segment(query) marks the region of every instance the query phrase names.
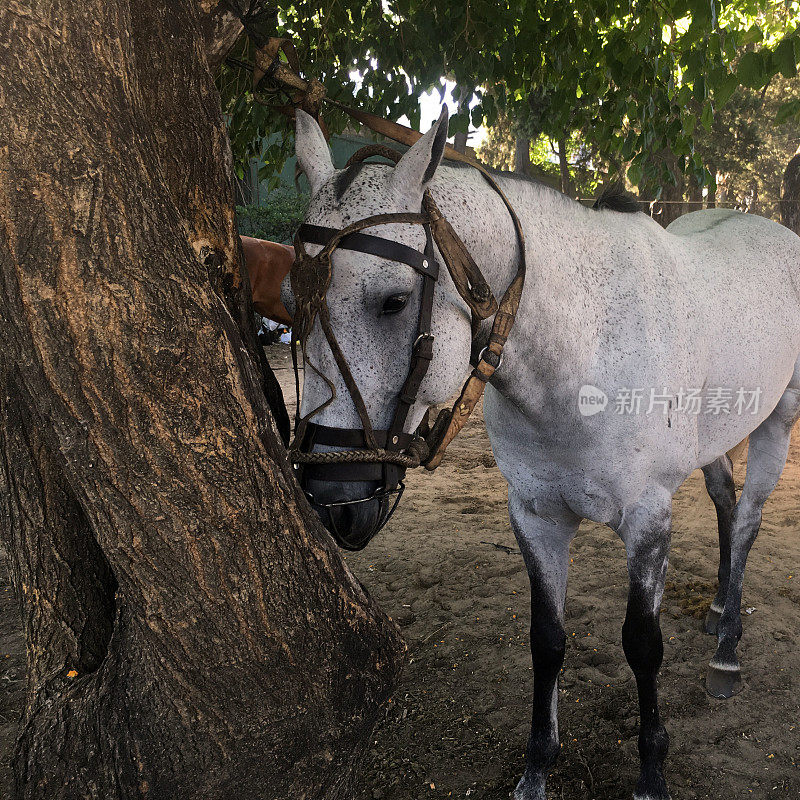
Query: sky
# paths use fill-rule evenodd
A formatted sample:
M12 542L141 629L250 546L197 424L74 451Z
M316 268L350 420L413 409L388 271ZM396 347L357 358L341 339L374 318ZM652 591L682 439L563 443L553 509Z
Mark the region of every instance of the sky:
M421 132L425 133L439 116L442 104L439 91L435 90L422 96L420 101L421 115ZM487 133L486 128L482 126L476 130L471 125L467 144L472 147L478 147L485 140ZM457 109L457 104L452 95L452 91L455 86L455 82L443 80L446 90L444 101L452 115ZM410 125L407 117L402 117L397 121L405 125ZM469 106L471 108L478 103L478 99L474 97Z
M426 133L439 116L441 109L442 101L439 90L434 90L421 96L420 103L421 114L420 129L422 133ZM441 82L445 89L443 101L447 105L451 115L457 111L457 104L452 95L452 91L455 87L455 83L441 78ZM476 129L470 126L468 138L468 145L472 147L479 147L485 140L488 133L484 125ZM349 76L355 81L357 87L360 87L360 74L356 71L352 71ZM410 126L409 120L405 115L396 120L401 124ZM473 97L469 106L471 108L478 103L478 97ZM448 140L452 142L452 137Z

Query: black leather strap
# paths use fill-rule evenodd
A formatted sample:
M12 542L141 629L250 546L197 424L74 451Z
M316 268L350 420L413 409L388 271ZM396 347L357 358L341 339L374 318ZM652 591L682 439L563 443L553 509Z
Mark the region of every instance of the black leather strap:
M434 338L431 333L434 287L436 282L428 276L424 276L423 282L418 320L417 335L412 350L409 372L398 397L398 404L389 431L389 439L385 449L398 452L404 448L400 439L410 411L416 401L421 384L429 368L433 355L433 344ZM435 260L434 247L430 227L426 225L426 255Z
M422 275L438 279L439 263L427 255L400 243L379 237L361 233L351 233L342 239L336 248L355 251L406 264ZM341 231L331 228L303 223L298 230L298 235L303 242L316 244L324 246Z
M347 429L327 426L309 422L307 426L307 443L311 445L315 444L333 447L344 447L360 449L366 449L366 443L363 429ZM386 448L388 430L373 430L377 445L382 448ZM401 439L401 449L405 449L413 438L413 434L403 433Z

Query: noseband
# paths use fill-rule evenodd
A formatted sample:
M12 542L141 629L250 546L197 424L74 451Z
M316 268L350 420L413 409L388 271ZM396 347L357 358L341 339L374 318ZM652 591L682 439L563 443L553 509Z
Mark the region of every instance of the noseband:
M369 498L341 503L322 504L307 492L313 504L327 508L333 523L333 506L353 505L376 499L393 505L374 536L392 514L404 487L402 482L406 469L423 465L431 471L438 466L447 446L467 421L487 383L501 363L503 347L512 328L524 282L525 268L525 246L521 226L507 198L489 173L477 167L502 198L514 221L520 250L520 268L498 305L487 283L460 238L440 212L427 189L424 195L421 212L382 213L355 222L340 230L307 224L301 226L295 238L296 260L289 275L296 300L292 346L298 402L294 440L290 448L290 459L303 477L324 481L378 481L378 489ZM332 278L331 255L338 248L359 252L402 263L414 269L422 278L421 302L408 373L399 393L393 419L386 430L374 430L360 392L332 328L326 296ZM403 431L433 356L433 337L431 330L434 288L440 272L434 242L439 250L458 291L471 309L474 333L481 321L495 314L491 335L452 410L442 411L431 429L426 418L414 435ZM306 357L306 342L317 318L359 416L361 429L348 429L325 426L309 421L336 398L335 385ZM302 349L305 362L327 385L332 394L325 402L301 418L299 411L298 343ZM400 243L360 232L366 228L397 223L422 225L427 240L423 253ZM402 154L383 145L370 145L361 149L349 160L347 166L377 155L396 163ZM338 544L349 549L362 549L371 538L354 544L331 527ZM323 245L315 257L307 254L304 243ZM338 449L312 453L315 444Z

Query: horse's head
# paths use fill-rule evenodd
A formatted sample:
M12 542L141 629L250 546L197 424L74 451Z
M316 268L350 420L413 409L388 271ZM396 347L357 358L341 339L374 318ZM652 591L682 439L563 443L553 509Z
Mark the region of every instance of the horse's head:
M317 313L308 334L301 415L313 413L303 449L317 452L365 449L363 411L367 413L379 448L402 450L408 439L401 434L414 432L430 406L443 403L457 390L468 366L470 345L470 320L468 308L458 295L445 267L439 268L437 281L428 284L433 296L426 318L424 292L426 264L435 270L438 258L425 225L394 222L367 228L361 233L405 246L378 256L356 248L355 240L344 240L331 255L331 278L326 295L330 325L326 337L323 314ZM406 152L395 166L363 162L336 171L324 136L314 118L297 111L296 154L312 188L306 226L300 230L308 254L320 252L321 243L312 244L311 226L329 230L318 239L379 213L420 213L424 194L442 158L447 134L446 110L425 136ZM304 465L300 482L326 526L344 546L362 547L384 524L393 510L404 469L391 463ZM433 335L424 344L432 358L405 419L398 424L399 397L409 375L413 347L420 345L421 333ZM329 339L331 331L341 352L338 364ZM353 378L350 388L341 368L342 356ZM360 411L352 387L353 381L364 404Z

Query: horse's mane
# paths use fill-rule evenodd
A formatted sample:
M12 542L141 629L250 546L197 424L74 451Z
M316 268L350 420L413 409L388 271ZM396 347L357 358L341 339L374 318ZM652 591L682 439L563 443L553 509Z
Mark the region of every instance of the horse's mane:
M605 187L592 206L593 209L598 210L606 209L623 213L634 213L640 211L639 202L635 197L626 191L621 183L618 182L609 186Z

